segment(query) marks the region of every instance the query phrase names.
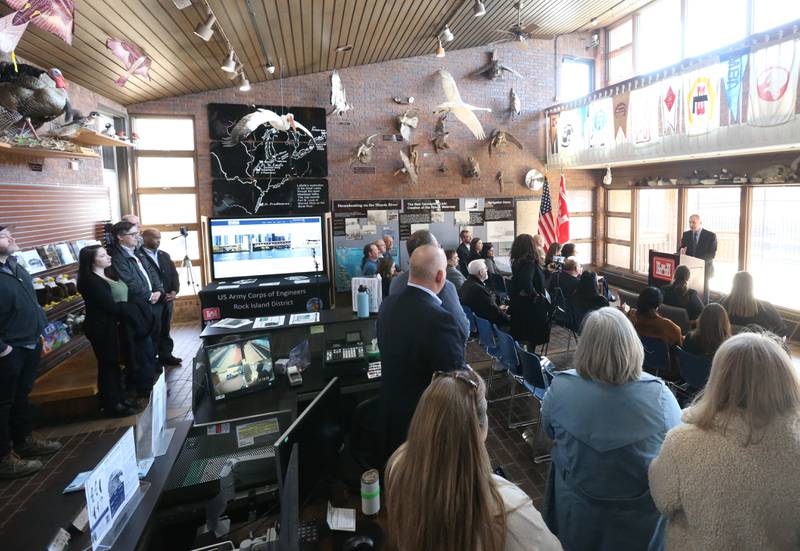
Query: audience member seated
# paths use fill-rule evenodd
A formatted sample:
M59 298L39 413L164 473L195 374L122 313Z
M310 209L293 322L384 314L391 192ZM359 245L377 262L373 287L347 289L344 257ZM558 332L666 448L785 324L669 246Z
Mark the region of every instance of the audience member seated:
M466 279L462 273L457 268L459 260L456 250L449 249L444 251L447 261L447 271L446 276L447 280L453 284L458 292L459 292Z
M598 293L597 277L595 273L590 271L586 271L580 274L577 285L570 298L570 302L577 327L580 327L582 320L591 312L600 308L609 306L608 300ZM575 260L575 256L570 258Z
M697 328L686 335L682 347L686 352L711 359L723 342L731 336L731 327L727 312L720 304L712 303L704 308L698 320Z
M630 311L629 316L640 337L649 337L663 340L670 346L680 345L682 341L680 328L672 321L661 316L657 310L661 306L663 299L660 289L653 287L647 287L640 292L637 302L637 308Z
M470 246L472 238L472 234L469 230L465 229L460 231L459 235L460 243L456 249L459 259L458 268L464 277L468 276L467 267L468 261L470 254Z
M556 373L543 402L541 416L544 429L554 442L544 513L548 527L568 550L618 551L646 549L660 516L649 493L647 470L649 463L658 453L667 431L680 422L680 409L674 396L660 379L642 372L643 347L632 326L621 312L613 308L602 308L587 317L573 362L577 368Z
M378 259L377 268L377 273L381 276L382 290L383 297L388 296L392 279L396 274L396 265L390 254Z
M363 255L360 267L363 276L374 276L378 271L377 261L379 257L379 251L375 243L369 243L363 247Z
M470 331L470 324L461 306L456 287L451 282L446 281L444 286L439 293L439 298L442 302L442 307L452 315L457 324L460 329L463 341L466 342L469 337ZM410 258L417 247L423 245L432 245L438 248L439 244L435 236L429 230L420 230L413 233L406 242L407 251ZM401 293L405 288L409 280L409 276L408 272L399 272L392 280L390 287L390 295Z
M491 472L490 460L484 443L488 432L487 404L483 380L471 370L461 370L441 375L437 373L420 399L409 428L407 440L389 460L386 473L387 530L391 548L404 551L418 550L441 551L521 551L525 550L554 551L562 549L560 543L549 531L528 496L514 484Z
M407 283L401 291L391 295L382 301L377 321L376 328L382 364L382 381L379 402L385 428L386 458L403 442L418 400L430 382L433 372L464 368L465 338L452 315L442 307L442 300L437 296L448 283L445 278L446 262L443 251L435 245L422 245L415 248L411 256Z
M675 270L672 283L661 288L663 299L663 303L669 306L686 309L690 321L697 320L704 306L697 293L694 289L689 289L688 284L691 274L690 269L684 265L680 265Z
M579 284L579 278L581 274L581 269L575 257L570 257L565 259L563 268L552 275L549 284L549 290L552 297L556 288L560 289L565 300L569 301Z
M564 243L561 248L561 256L566 257L576 256L576 248L574 243Z
M529 234L520 234L514 240L510 253L512 276L508 289L510 300L510 307L508 312L512 320L512 335L519 341L532 345L542 344L548 340L548 318L550 310L550 304L545 293L545 277L541 267L541 259L533 237Z
M561 244L557 242L552 242L549 247L546 253L544 263L545 261L545 268L551 271L555 271L557 267L554 261L554 256L560 256L561 250Z
M493 244L489 242L484 242L479 256L486 261L487 272L491 275L510 276L512 272L505 271L498 268L495 259L495 252Z
M800 522L798 518L798 497L800 493L800 471L796 465L800 453L800 380L790 358L773 337L761 334L741 334L730 338L716 351L706 389L693 406L684 411L682 424L669 432L658 456L650 465L649 479L653 499L666 520L666 549L680 551L689 549L716 550L800 550Z
M485 319L507 331L509 330L510 319L500 306L496 294L486 284L488 276L484 259L478 259L469 263L468 268L469 276L460 291L460 299L462 304L470 308L477 316Z
M734 276L731 293L719 302L728 312L734 333L739 332L740 327L756 324L766 330L783 337L788 333L782 318L773 305L766 301L758 300L754 297L752 276L746 270L738 273Z

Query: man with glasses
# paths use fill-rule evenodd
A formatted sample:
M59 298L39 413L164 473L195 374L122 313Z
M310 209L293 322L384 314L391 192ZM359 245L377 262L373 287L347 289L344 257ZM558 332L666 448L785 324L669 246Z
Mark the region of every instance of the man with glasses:
M41 352L40 335L47 322L46 315L37 300L31 277L12 255L19 249L10 231L0 224L0 479L11 479L33 474L42 468L42 462L32 458L50 455L62 447L59 442L40 439L32 435L32 413L28 398L35 380Z

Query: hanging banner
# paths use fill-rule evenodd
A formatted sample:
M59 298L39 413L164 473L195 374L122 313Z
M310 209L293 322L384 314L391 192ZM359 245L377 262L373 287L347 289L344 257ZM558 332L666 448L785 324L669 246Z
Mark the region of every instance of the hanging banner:
M627 125L629 106L629 92L616 95L612 98L614 126L614 140L618 142L626 142Z
M651 145L659 140L658 127L659 88L655 85L640 89L634 90L630 96L629 135L634 145L639 146Z
M792 40L759 50L752 54L752 61L750 75L748 103L748 123L757 126L770 126L782 124L794 118L796 104L798 80L798 66L800 55L797 51L800 41Z
M679 124L680 120L679 116L681 101L680 103L681 89L679 79L669 79L659 83L660 91L659 105L661 125L661 135L665 136L674 135L679 133Z
M570 156L576 154L579 148L580 137L579 130L579 113L577 109L561 112L558 124L558 148L561 156Z
M684 112L685 131L687 135L701 135L717 129L720 123L719 108L719 102L720 64L715 64L691 73L684 78Z
M748 60L748 53L742 54L737 53L723 62L728 63L724 81L724 86L729 112L729 125L741 123L742 85Z
M589 105L587 129L588 135L588 148L594 148L603 147L609 145L613 142L613 104L611 98L605 98L593 102Z
M550 151L551 155L558 155L558 148L559 138L558 133L559 113L549 115L549 119L550 123L549 127L549 131Z

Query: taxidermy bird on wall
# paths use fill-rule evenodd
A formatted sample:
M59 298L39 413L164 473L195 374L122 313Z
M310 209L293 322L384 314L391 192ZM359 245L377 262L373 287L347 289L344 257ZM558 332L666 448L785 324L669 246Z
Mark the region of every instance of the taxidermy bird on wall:
M117 86L123 87L131 76L136 75L146 81L150 82L149 72L152 62L150 58L142 52L140 48L134 44L125 40L107 38L106 45L117 58L121 60L126 72L114 81Z
M439 114L451 112L469 129L478 140L485 140L485 134L480 122L473 111L484 111L491 112L491 108L486 108L476 107L465 103L461 98L455 81L451 74L444 69L440 69L438 72L442 80L442 86L447 101L440 104L433 112Z
M522 144L511 133L500 130L495 130L489 141L488 150L491 158L494 149L507 146L508 144L512 144L521 150L523 149Z
M449 134L445 129L444 124L447 118L447 113L446 113L439 116L435 125L433 137L431 141L435 152L437 154L446 149L449 149L450 147L446 140Z
M60 115L65 114L65 122L70 122L76 113L70 106L66 89L66 83L60 70L53 68L47 71L25 64L17 64L17 72L13 63L0 62L0 131L7 130L19 122L24 121L23 128L29 127L38 139L35 130L45 123L57 119Z
M512 86L510 93L510 105L511 119L514 120L518 119L521 115L522 106L520 98Z
M100 113L93 111L86 116L75 117L71 122L60 125L54 129L51 135L59 138L66 139L74 137L83 128L87 128L94 124Z
M465 178L476 179L480 179L480 167L477 160L472 156L467 157L467 163L465 173Z
M340 117L344 117L344 113L352 109L352 105L346 102L346 93L340 77L337 71L335 69L331 76L331 97L330 101L332 108L328 113L329 115L334 113Z
M417 128L419 120L418 114L416 109L410 109L401 115L397 116L397 125L400 133L405 141L410 141L411 134L411 130Z
M294 119L294 115L291 112L284 115L279 115L271 110L260 108L255 111L244 116L237 122L231 130L228 137L222 140L223 147L231 147L236 145L245 139L257 129L263 125L268 124L273 128L288 133L290 130L294 132L301 131L308 135L313 142L314 138L311 132L304 126Z
M350 166L356 162L359 162L363 164L368 164L372 159L372 150L375 144L371 141L379 134L374 134L369 136L359 144L350 162Z
M393 173L396 176L403 174L407 175L410 184L417 186L418 180L418 154L416 150L418 146L417 144L413 144L409 145L409 152L408 156L402 149L399 151L403 166Z
M501 77L504 72L508 72L518 77L522 77L521 74L499 60L496 49L490 52L491 59L489 63L472 74L477 74L483 76L491 80L495 80Z

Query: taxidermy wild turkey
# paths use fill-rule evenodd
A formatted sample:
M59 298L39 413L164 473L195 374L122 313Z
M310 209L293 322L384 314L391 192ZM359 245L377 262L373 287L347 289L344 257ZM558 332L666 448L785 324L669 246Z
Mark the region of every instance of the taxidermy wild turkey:
M17 64L19 71L15 72L13 63L0 62L0 132L8 130L19 122L24 121L22 126L30 128L38 139L35 129L65 113L65 122L70 122L77 113L71 109L67 94L65 81L60 71L54 68L46 71L26 64Z

